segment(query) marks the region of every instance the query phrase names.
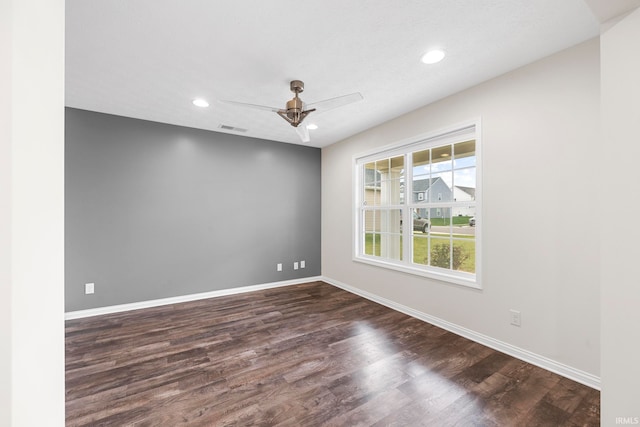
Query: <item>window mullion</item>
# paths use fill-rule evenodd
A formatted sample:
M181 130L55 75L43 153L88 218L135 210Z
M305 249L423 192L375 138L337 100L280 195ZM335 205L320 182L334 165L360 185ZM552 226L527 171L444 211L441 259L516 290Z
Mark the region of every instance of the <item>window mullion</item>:
M403 263L410 265L413 258L413 245L412 236L413 232L412 203L411 195L413 194L413 157L410 151L405 154L405 192L404 199L403 220L402 234L403 236L403 250L406 255L404 258Z

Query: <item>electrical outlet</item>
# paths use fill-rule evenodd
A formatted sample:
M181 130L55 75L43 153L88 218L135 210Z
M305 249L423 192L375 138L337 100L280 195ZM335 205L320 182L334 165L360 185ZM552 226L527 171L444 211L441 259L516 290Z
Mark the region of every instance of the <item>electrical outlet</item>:
M294 262L294 270L297 270L299 268L299 264L298 262Z
M86 283L85 286L85 294L94 294L95 290L95 283Z
M521 325L521 315L520 311L515 310L511 309L510 312L510 321L511 325L517 326L520 327Z
M300 261L300 268L303 269L304 269L306 265L305 264L305 260L301 260L303 261Z
M282 271L282 263L278 263L277 266L277 271L280 272Z

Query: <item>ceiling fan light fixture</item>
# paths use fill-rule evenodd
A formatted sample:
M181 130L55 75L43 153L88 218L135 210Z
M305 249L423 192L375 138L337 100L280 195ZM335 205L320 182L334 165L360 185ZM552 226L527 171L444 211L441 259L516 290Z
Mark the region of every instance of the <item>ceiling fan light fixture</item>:
M318 127L316 124L313 123L311 123L307 125L307 129L311 130L315 130L319 128Z
M443 60L446 54L445 54L444 50L440 49L433 49L424 54L422 58L422 62L426 64L434 64L439 62Z
M209 104L205 99L201 98L195 98L197 99L193 99L192 104L198 107L204 108L209 107Z

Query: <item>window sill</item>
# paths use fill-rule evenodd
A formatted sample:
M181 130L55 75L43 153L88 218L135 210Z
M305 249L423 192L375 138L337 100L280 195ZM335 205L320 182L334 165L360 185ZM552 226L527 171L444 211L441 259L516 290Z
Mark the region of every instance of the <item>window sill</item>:
M448 283L476 289L482 289L479 279L476 274L465 273L461 272L455 272L433 268L428 271L422 268L382 261L376 258L372 258L359 256L354 256L353 261L379 267L414 275L428 278Z

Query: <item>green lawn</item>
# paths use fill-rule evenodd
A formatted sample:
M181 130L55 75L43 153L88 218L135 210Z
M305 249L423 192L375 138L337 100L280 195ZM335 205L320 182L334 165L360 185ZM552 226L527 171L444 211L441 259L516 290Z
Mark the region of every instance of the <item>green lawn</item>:
M430 221L432 226L447 226L452 222L454 226L458 226L469 225L470 216L455 216L451 218L431 218Z
M453 242L455 254L459 251L465 256L469 257L461 263L459 267L460 271L475 273L475 241L474 236L462 235L457 235ZM413 263L420 264L426 265L428 262L428 250L429 240L428 235L420 233L413 234L413 241L414 247L413 252ZM380 235L375 235L375 243L373 233L367 233L365 236L365 247L364 253L368 255L380 256L380 243L381 239ZM431 239L431 247L441 244L448 244L449 240L433 236ZM402 248L402 240L400 240L400 247ZM455 249L457 247L461 248L459 250ZM401 248L401 258L402 256L402 250Z

